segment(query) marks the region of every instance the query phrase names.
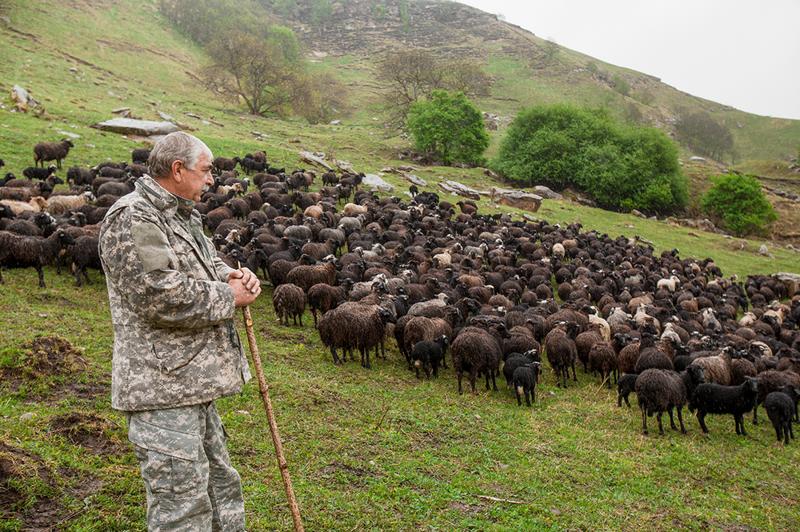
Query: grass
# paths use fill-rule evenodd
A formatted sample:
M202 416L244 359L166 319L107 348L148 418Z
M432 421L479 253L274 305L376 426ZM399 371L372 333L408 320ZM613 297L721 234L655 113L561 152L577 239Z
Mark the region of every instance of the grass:
M405 369L391 341L388 359L367 372L354 363L334 367L306 316L305 327L278 327L267 291L253 307L260 346L296 490L308 529L610 529L735 528L791 529L800 519L797 446L776 446L770 426L751 427L748 438L735 437L730 418L710 418L711 436L703 436L693 419L687 421L690 434L641 437L639 411L615 408L615 396L581 373L577 387L558 389L548 371L533 409L518 408L508 390L458 396L452 369L433 381L419 381ZM6 93L13 83L25 84L47 109L45 119L0 108L0 155L15 173L31 163L31 146L41 140L57 140L66 131L80 135L66 164L96 164L100 159L125 160L142 141L91 129L88 125L107 118L115 107L129 106L137 117L154 118L159 109L192 126L217 154L229 155L264 148L274 163L295 168L300 148L331 152L369 173L406 163L395 158L408 141L387 135L376 120L377 100L371 95L339 126L309 126L301 121L254 118L212 98L187 76L204 64L202 52L156 17L156 1L46 3L35 0L9 11L11 26L0 25L0 44L12 53L0 65L1 90ZM110 365L113 340L105 288L94 271L92 286L75 288L71 277L46 269L47 290L37 289L34 270L9 270L0 289L0 307L4 309L0 350L0 461L11 452L17 466L8 485L17 493L10 504L0 488L0 530L20 530L38 525L67 530L124 530L143 527L144 491L126 435L124 417L110 409ZM566 202L546 200L536 215L561 224L579 221L588 229L652 240L657 251L678 248L684 257L714 257L727 275L797 270L795 253L771 247L772 258L756 254L761 241L733 239ZM219 409L229 431L232 459L243 478L249 527L253 530L288 529L290 522L255 381L240 395L219 400ZM33 374L28 370L28 344L38 335L62 336L82 351L87 367L63 374ZM530 67L494 55L487 61L501 88L523 103L557 100L559 83L550 77L536 82L532 97L515 77ZM454 179L482 190L496 184L478 169L427 167L414 170L434 188L439 179ZM346 69L343 78L357 96L372 67L363 57L328 57L314 68ZM90 415L100 416L103 428L82 444L54 426L65 414L83 415L81 427L90 430ZM520 213L481 199L481 211ZM408 183L392 173L384 177L402 192ZM561 59L566 66L581 65L579 55L567 54ZM219 126L186 116L187 111L220 122ZM511 114L514 105L500 100L497 107ZM251 131L267 133L266 141L256 140ZM592 97L576 86L574 98ZM123 28L101 35L96 28ZM522 502L491 501L479 495Z
M452 370L445 370L438 380L420 382L407 370L394 349L369 372L352 362L335 368L306 315L304 327L278 327L267 295L253 306L257 335L293 479L307 529L432 529L651 528L698 527L787 529L800 518L797 472L798 447L777 445L770 425L748 426L749 437L736 437L729 417L711 417L707 437L687 415L688 435L641 436L638 409L616 408L614 393L579 371L579 385L563 390L555 387L552 373L546 372L533 409L519 408L502 382L500 391L458 396ZM30 509L48 499L66 516L85 504L72 496L88 478L94 482L90 505L62 525L65 530L120 530L144 522L144 493L133 454L125 441L124 418L110 409L108 389L92 397L74 398L60 388L74 381L108 384L112 340L103 283L75 289L70 278L47 271L48 288L31 297L36 277L32 271L10 271L0 296L2 308L18 308L5 319L3 365L11 368L25 351L21 346L39 334L60 335L82 349L89 364L85 372L54 378L43 377L12 390L6 380L0 386L0 439L39 457L56 478L49 483L35 477L23 484ZM217 402L229 433L232 458L243 478L249 527L259 530L291 527L256 384L252 381L243 394ZM55 417L76 412L96 414L110 424L105 436L121 450L114 454L98 454L71 443L47 428ZM2 527L13 530L22 524L1 520ZM523 503L492 502L481 495ZM22 420L27 412L35 413L33 420Z

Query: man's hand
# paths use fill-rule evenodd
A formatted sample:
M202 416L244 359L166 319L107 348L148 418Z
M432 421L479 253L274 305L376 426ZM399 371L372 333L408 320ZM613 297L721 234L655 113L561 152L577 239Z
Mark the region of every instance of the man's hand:
M236 307L242 307L251 304L258 296L261 293L260 282L256 275L247 268L241 268L230 273L227 280L234 292L235 304Z

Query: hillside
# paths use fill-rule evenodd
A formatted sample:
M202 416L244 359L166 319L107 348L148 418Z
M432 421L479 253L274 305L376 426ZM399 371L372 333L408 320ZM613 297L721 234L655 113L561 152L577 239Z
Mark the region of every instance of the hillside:
M679 110L704 111L730 128L734 136L739 160L756 159L782 159L795 155L800 134L800 121L758 116L682 92L650 75L607 63L560 46L552 56L546 40L496 16L457 2L437 0L360 0L331 3L330 15L313 25L313 1L280 2L294 7L278 9L268 0L263 0L267 12L278 21L293 27L313 57L333 64L348 59L348 70L357 70L369 79L375 65L387 51L410 47L426 48L443 57L467 57L482 60L496 81L492 96L480 102L482 110L511 118L521 107L544 103L567 102L611 108L621 118L626 116L628 106L635 105L647 122L671 131ZM630 85L630 96L624 96L613 89L613 77L620 75Z
M548 368L532 409L519 408L502 381L498 392L458 395L452 368L434 380L418 380L407 369L391 338L387 343L387 359L376 360L369 372L354 362L334 367L307 312L302 326L278 327L269 286L252 308L258 340L296 492L308 530L368 530L721 529L792 529L800 519L797 441L779 446L762 408L758 427L747 420L748 437L735 436L730 416L710 417L708 437L686 413L687 436L669 429L660 437L651 418L651 436L643 437L638 408L616 408L616 394L579 369L577 385L558 389ZM128 106L134 116L158 120L158 112L168 113L207 142L216 155L232 156L262 148L277 166L301 167L298 150L319 150L348 161L367 173L408 163L395 158L408 140L387 135L381 123L369 52L333 55L334 47L308 47L316 68L334 70L347 81L361 104L341 125L310 126L303 121L253 117L203 91L194 77L207 60L202 50L173 30L158 13L158 0L89 0L0 2L0 156L14 173L31 164L34 143L72 136L75 144L65 166L130 159L130 150L147 142L93 129L89 125L111 117L114 109ZM111 326L105 285L99 273L90 270L92 284L77 289L71 276L46 267L47 289L37 289L34 269L4 270L0 294L3 333L0 337L0 530L139 530L145 518L145 492L126 432L125 417L110 408ZM770 245L770 258L757 254L761 241L734 239L668 223L586 207L571 201L545 200L535 216L563 224L575 222L613 236L622 234L652 242L657 252L678 248L682 257L713 257L726 275L798 271L796 252ZM229 435L232 460L242 476L249 530L288 530L290 521L256 384L252 381L241 395L217 402ZM529 84L530 67L523 57L488 56L488 65L498 76L493 110L511 114L533 86L541 101L558 101L566 85L537 74ZM453 179L481 189L501 184L476 169L421 167L414 170L449 202L460 199L436 189L440 179ZM7 96L14 83L28 88L47 110L42 116L12 112ZM523 212L480 199L481 213L509 212L518 221ZM687 161L685 169L699 181L717 166ZM409 183L394 173L384 175L402 197ZM588 98L593 97L592 83L574 89ZM502 100L501 88L519 101Z

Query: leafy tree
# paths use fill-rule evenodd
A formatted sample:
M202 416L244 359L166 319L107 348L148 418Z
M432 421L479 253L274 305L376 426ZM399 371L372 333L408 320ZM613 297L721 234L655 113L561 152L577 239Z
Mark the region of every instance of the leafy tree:
M494 168L509 179L529 185L542 184L556 188L575 187L593 196L599 205L606 208L629 210L633 208L651 212L667 212L683 208L688 200L686 179L680 174L676 147L663 132L653 128L633 127L615 123L605 111L582 109L566 105L537 107L522 111L511 124L501 144L497 158L491 163Z
M713 185L702 199L702 209L722 223L722 227L739 236L750 234L761 234L765 233L769 225L777 219L774 209L766 197L758 180L753 176L738 174L724 174L712 178Z
M443 90L433 90L428 100L422 100L414 103L408 112L407 127L415 142L416 149L432 158L440 160L445 164L460 162L471 164L480 164L483 160L483 153L489 145L489 138L480 112L467 98L462 92L449 93Z
M439 89L462 92L468 97L480 97L489 95L492 80L484 71L479 63L466 59L457 60L441 59L426 50L418 49L407 49L388 54L379 67L378 77L388 85L389 89L386 94L386 103L393 115L389 122L398 125L405 123L409 108L414 102L431 95L432 91Z
M709 114L702 111L692 112L683 110L679 113L679 117L676 123L676 132L680 140L696 152L720 161L725 155L734 153L734 143L732 135L729 129L715 121Z
M299 63L290 61L291 53L287 53L279 44L280 40L265 40L254 35L240 32L235 32L216 38L209 46L209 53L216 62L205 70L208 85L218 92L234 94L243 100L252 114L260 115L270 112L285 113L302 70Z

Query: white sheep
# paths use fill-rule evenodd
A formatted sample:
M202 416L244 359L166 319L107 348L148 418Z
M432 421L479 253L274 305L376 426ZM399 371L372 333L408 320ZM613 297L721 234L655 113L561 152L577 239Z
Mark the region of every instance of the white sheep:
M590 306L591 312L587 314L590 324L594 324L599 326L599 330L604 341L611 341L611 328L608 321L607 321L600 316L599 311L595 306Z
M55 195L50 197L47 203L46 211L52 215L59 216L88 204L95 199L94 195L89 191L76 195Z
M565 250L564 246L560 243L554 243L551 250L551 255L558 258L563 259L565 255Z
M675 291L680 284L680 280L677 276L673 275L668 279L664 278L660 279L657 283L657 289L665 288L671 292L675 292Z
M27 202L12 200L4 200L0 201L0 204L5 205L11 209L13 213L17 216L24 212L42 212L47 208L48 202L46 199L40 196L36 196Z

